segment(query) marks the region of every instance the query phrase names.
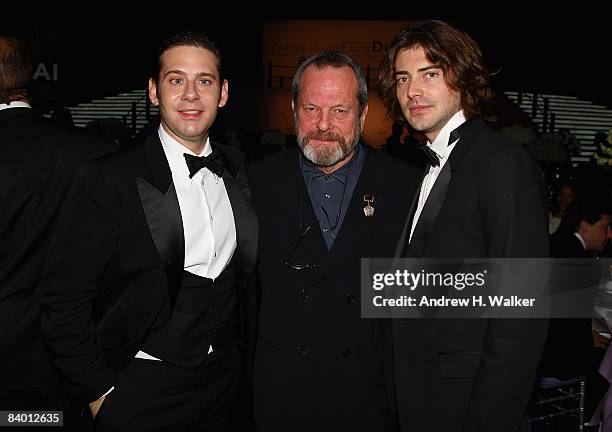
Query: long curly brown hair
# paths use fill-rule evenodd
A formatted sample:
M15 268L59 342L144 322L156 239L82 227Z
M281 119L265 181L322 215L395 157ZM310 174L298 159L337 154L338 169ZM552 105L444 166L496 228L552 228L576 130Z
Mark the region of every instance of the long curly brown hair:
M428 60L442 68L445 81L450 89L459 93L462 107L466 118L481 116L488 118L492 117L488 104L493 97L493 92L490 87L491 75L484 64L480 47L470 36L444 22L435 20L429 20L420 22L401 31L390 41L385 55L379 67L379 95L387 109L387 114L393 118L403 120L403 115L396 94L395 59L400 50L422 47Z

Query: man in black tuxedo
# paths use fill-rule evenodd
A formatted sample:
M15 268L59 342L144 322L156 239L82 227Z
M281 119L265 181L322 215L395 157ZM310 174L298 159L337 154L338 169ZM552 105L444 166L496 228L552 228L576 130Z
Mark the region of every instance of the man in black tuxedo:
M405 119L414 129L424 132L428 140L426 151L431 159L399 242L397 256L413 258L485 258L548 257L548 248L544 186L538 167L522 147L496 133L486 126L481 117L490 95L489 77L484 68L480 48L468 35L442 22L429 20L403 30L391 40L381 67L380 94L390 112ZM527 428L525 412L546 332L546 320L500 319L432 319L394 320L392 326L394 377L396 405L402 430L463 431L519 431Z
M565 380L584 375L588 376L585 408L585 418L589 419L608 387L608 383L598 372L599 365L605 353L603 347L609 345L609 340L593 331L591 318L555 318L550 320L548 334L538 370L539 377ZM604 251L611 237L609 211L604 203L578 196L567 207L558 228L550 237L550 249L551 257L584 259L593 258L595 253ZM594 287L599 281L589 281ZM599 343L594 348L594 337ZM584 283L589 283L587 278Z
M51 351L73 397L90 406L96 430L171 431L225 431L230 423L241 363L238 336L237 309L243 298L255 264L257 244L256 218L249 197L244 157L239 151L210 141L208 133L219 108L227 103L228 84L221 74L220 54L214 42L203 34L188 32L169 37L160 46L157 69L149 83L149 98L160 108L161 126L145 143L83 165L78 171L54 240L52 256L45 273L43 327Z
M550 236L551 248L551 257L558 257L586 258L593 257L593 252L603 252L609 243L611 233L610 229L610 219L605 206L594 201L581 198L576 198L568 207L557 230Z
M54 390L57 382L52 363L44 346L40 324L39 284L48 243L54 229L61 204L67 192L70 179L81 162L113 150L111 144L104 141L93 142L75 129L62 127L38 114L31 106L27 90L32 74L32 66L26 45L15 38L0 37L0 168L0 313L0 410L64 409Z
M254 201L260 221L260 246L259 271L261 282L261 304L254 367L254 400L256 425L262 432L289 431L395 431L396 421L389 409L384 378L384 321L360 318L360 257L391 257L418 180L418 171L359 142L368 107L367 85L359 66L346 55L338 52L323 52L314 55L301 64L292 81L292 104L299 147L282 151L252 166L250 173Z

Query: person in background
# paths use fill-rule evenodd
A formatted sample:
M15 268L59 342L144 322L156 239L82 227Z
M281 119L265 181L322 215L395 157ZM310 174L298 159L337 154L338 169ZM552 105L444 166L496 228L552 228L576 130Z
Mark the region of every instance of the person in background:
M32 63L28 48L24 42L12 37L0 37L0 139L2 155L0 161L0 298L0 411L15 410L63 410L65 414L65 427L71 427L67 405L58 388L58 379L44 344L40 324L40 283L44 262L48 255L48 245L55 228L61 207L68 190L70 181L77 168L83 161L112 151L112 144L103 140L88 140L74 128L65 127L43 117L32 106L28 91L32 74Z
M558 228L566 208L572 201L575 197L576 193L574 186L568 182L561 182L555 190L551 199L549 215L549 226L548 224L549 234L553 234Z

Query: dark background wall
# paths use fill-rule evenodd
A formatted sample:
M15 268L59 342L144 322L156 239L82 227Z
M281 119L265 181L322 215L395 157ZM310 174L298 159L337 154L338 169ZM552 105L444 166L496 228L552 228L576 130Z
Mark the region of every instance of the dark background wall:
M499 90L505 89L548 92L579 96L612 106L612 93L606 66L610 52L610 32L603 13L596 10L580 11L557 8L537 15L527 8L505 2L492 3L485 9L464 2L462 10L443 13L419 10L409 3L381 5L388 10L380 11L365 7L342 11L324 11L315 7L308 8L319 12L299 12L287 13L240 10L240 16L233 16L240 7L227 4L224 13L208 13L205 3L185 9L184 4L166 5L148 15L124 17L118 9L114 16L100 4L93 6L84 5L71 13L82 19L33 21L14 19L0 28L0 32L19 35L31 41L37 61L44 65L35 84L41 96L38 103L43 106L55 103L68 105L145 86L150 66L160 40L167 34L183 29L199 29L208 33L220 44L224 57L224 67L233 89L259 87L262 83L261 50L262 27L267 19L340 19L415 20L427 18L444 19L467 31L481 44L490 68L499 71L494 83ZM203 19L195 20L199 13Z

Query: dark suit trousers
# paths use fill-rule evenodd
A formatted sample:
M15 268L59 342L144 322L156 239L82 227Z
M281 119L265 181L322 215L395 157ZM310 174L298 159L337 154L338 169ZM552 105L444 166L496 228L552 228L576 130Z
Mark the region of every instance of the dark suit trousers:
M218 361L213 351L200 370L192 371L161 361L134 358L119 374L115 389L106 397L94 421L95 432L146 431L167 431L171 432L190 431L201 431L212 432L232 430L231 422L239 377L239 353L235 346L222 362Z

